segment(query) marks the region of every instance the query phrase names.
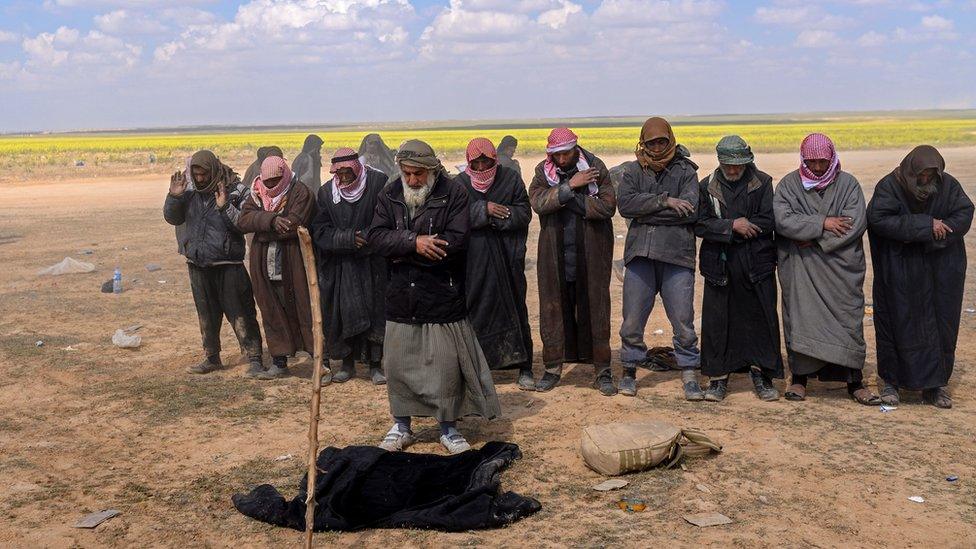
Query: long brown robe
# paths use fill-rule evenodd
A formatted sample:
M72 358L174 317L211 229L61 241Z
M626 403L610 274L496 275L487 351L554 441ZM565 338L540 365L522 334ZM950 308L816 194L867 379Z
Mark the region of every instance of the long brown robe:
M254 195L245 202L238 221L239 228L245 233L255 233L250 250L249 267L255 298L261 312L267 346L272 356L292 356L298 351L313 352L313 336L311 316L311 307L306 276L296 231L298 226L308 226L316 212L316 200L306 186L294 180L285 197L285 204L279 214L292 222L293 230L281 235L275 231L272 224L276 213L263 210ZM267 259L269 246L272 241L277 241L281 251L281 281L272 281L268 273ZM274 290L279 285L281 292Z
M610 332L610 295L609 290L614 241L612 218L616 209L616 196L606 166L600 159L581 149L591 167L597 167L600 172L597 196L589 196L584 188L579 192L586 215L577 218L576 304L578 313L576 317L577 330L573 333L564 316L564 307L573 301L567 294L564 266L563 225L559 213L565 206L559 202L559 188L550 185L544 173L544 161L537 166L529 191L530 204L539 217L541 228L539 237L537 266L540 308L540 332L543 343L543 360L546 365L554 365L566 362L591 363L600 366L609 366L611 358L609 342Z

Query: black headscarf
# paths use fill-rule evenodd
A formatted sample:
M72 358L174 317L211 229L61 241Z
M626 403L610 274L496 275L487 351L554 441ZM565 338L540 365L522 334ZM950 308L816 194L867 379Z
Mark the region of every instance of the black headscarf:
M365 136L362 141L358 151L359 155L363 158L365 164L390 176L399 173L394 158L394 152L388 147L380 136L374 132Z
M937 193L942 180L945 167L944 159L937 149L929 145L921 145L912 150L903 160L899 166L893 172L894 177L904 191L911 210L915 213L923 212L927 203L933 194ZM934 168L938 174L933 182L927 185L918 185L918 175L925 170Z

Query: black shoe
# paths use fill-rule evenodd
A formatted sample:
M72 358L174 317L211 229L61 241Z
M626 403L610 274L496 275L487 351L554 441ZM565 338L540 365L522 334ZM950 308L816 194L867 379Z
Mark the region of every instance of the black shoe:
M682 372L683 388L685 399L689 401L701 401L705 399L705 395L698 381L696 372L693 370L685 370Z
M335 383L343 383L354 377L355 373L355 365L354 361L348 359L344 359L339 369L333 373L332 380Z
M251 360L250 363L249 368L245 374L246 377L253 378L257 378L261 374L265 372L265 369L261 360Z
M531 391L536 390L536 385L531 367L520 369L517 381L517 385L520 390Z
M539 392L547 392L553 389L559 382L561 378L560 374L548 372L545 372L543 376L539 381L535 383L535 390Z
M636 365L631 366L624 366L623 375L618 385L619 393L626 396L636 396L637 392L636 377Z
M779 394L776 388L772 386L771 381L764 376L760 370L752 369L750 372L756 395L763 401L775 401L779 399Z
M709 386L704 395L704 400L711 402L722 402L727 395L728 385L728 380L727 379L719 379L711 380Z
M209 359L206 359L198 364L187 368L186 372L193 374L207 374L222 369L222 363L218 362L214 362Z
M384 385L388 382L381 368L379 367L370 367L370 374L371 380L373 384L379 386Z
M597 372L594 383L594 387L599 390L602 395L607 396L612 396L617 394L617 389L613 382L612 373L609 367L606 367Z

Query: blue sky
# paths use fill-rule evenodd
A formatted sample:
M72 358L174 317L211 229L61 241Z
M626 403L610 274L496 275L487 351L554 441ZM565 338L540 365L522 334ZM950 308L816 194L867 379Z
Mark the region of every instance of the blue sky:
M88 129L209 124L306 124L409 120L480 119L663 114L698 114L976 107L976 0L729 1L719 0L51 0L0 0L0 131Z

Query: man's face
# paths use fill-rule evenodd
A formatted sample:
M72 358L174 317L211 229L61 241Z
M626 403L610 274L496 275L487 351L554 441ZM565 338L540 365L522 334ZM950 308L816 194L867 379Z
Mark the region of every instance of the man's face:
M746 170L747 165L742 165L720 164L720 168L725 179L730 182L736 182L742 177Z
M831 159L806 159L804 162L807 167L815 176L820 177L824 175L828 170L831 163Z
M485 171L491 169L495 165L496 161L484 155L483 155L475 159L470 162L470 166L472 170L479 172Z
M425 186L428 182L429 169L410 166L401 166L401 171L405 180L405 182L411 189L419 189Z
M653 154L660 154L664 153L667 149L670 142L668 138L664 137L660 137L650 140L644 142L644 146L647 150Z
M578 161L578 148L574 148L569 150L552 153L553 162L560 168L564 170L571 169Z
M278 185L282 178L281 176L278 177L270 178L263 180L264 186L270 189L274 188Z
M339 183L343 185L347 185L353 183L357 179L355 173L353 169L348 167L340 168L336 173L336 177Z
M209 174L207 170L202 167L196 166L192 166L191 171L194 183L196 187L205 187L209 182Z
M938 174L937 170L934 168L927 168L917 174L917 183L923 186L932 184L936 182Z

